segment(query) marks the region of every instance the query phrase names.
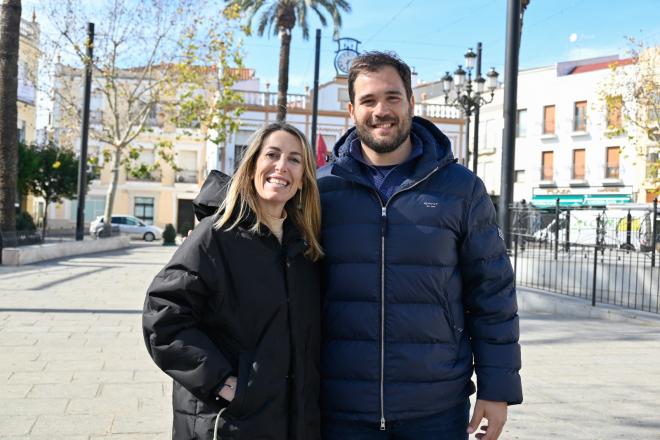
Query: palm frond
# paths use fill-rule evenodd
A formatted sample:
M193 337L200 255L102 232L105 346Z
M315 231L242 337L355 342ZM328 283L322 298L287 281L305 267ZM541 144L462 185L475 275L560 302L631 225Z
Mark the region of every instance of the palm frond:
M297 17L298 24L302 31L303 35L303 39L308 40L309 38L309 29L307 19L307 1L298 1L295 8Z
M316 13L323 27L327 26L327 21L321 10L319 9L318 5L312 5L311 7Z
M277 2L273 2L268 8L263 11L260 16L257 29L257 35L262 36L266 33L268 36L270 34L276 17L275 11L277 7ZM268 28L268 32L265 32L266 28Z

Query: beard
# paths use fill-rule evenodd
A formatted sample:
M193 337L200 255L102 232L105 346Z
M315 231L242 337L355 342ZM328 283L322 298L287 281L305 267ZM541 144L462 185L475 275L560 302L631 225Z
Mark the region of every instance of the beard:
M409 114L401 121L395 117L382 118L374 120L374 124L391 122L395 124L396 130L391 136L380 138L374 137L371 133L370 123L356 122L356 130L360 141L370 149L379 154L389 153L396 150L410 135L412 119Z

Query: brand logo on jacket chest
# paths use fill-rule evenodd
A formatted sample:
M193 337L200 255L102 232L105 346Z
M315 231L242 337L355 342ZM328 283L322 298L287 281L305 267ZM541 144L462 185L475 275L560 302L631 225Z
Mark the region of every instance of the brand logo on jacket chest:
M438 202L425 201L424 203L423 201L424 206L428 208L437 208L439 204Z

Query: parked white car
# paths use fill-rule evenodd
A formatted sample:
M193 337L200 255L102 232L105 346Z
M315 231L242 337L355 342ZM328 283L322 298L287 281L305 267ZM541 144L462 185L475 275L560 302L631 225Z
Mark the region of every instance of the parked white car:
M152 225L148 225L141 220L133 216L127 215L113 215L111 218L111 225L114 231L118 229L120 233L127 234L134 238L141 239L148 242L161 239L163 231L161 228ZM90 227L90 235L97 237L103 226L104 216L100 216L91 222Z

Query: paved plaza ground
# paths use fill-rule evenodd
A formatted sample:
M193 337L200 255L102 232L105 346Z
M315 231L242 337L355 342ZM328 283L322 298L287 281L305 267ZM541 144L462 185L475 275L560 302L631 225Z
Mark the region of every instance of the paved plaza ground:
M69 440L115 439L130 440L168 439L171 424L170 381L152 362L145 350L141 332L141 310L145 289L175 249L152 244L135 246L127 250L43 263L16 268L0 267L0 439ZM525 404L510 408L508 425L501 439L660 439L660 319L658 325L565 317L521 311L521 327L523 354L523 379Z

